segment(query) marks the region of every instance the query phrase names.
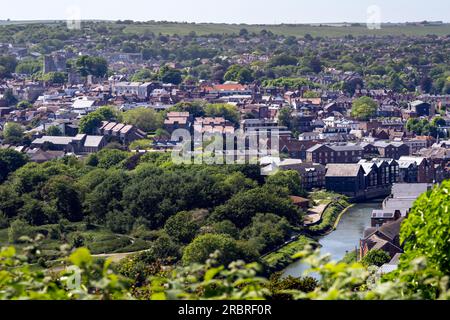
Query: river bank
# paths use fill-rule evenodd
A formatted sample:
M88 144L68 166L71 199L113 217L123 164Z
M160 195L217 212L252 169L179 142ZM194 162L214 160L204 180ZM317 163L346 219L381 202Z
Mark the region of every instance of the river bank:
M332 200L328 199L319 199L318 202L325 201L327 206L318 224L312 226L306 227L300 231L300 235L296 240L289 243L275 251L261 258L266 265L270 272L276 272L281 271L294 262L291 257L295 254L305 249L308 244L315 248L320 246L317 239L335 230L338 222L342 216L347 210L353 206L343 197L338 197Z
M382 200L376 200L368 202L355 204L342 213L340 215L339 219L336 219L336 224L335 231L329 233L323 236L318 239L322 254L329 254L332 260L337 261L341 261L347 253L358 249L357 248L361 237L365 228L370 226L371 222L371 216L372 210L380 209L381 207ZM293 263L284 269L284 275L298 277L302 276L304 271L309 268L298 261Z
M278 250L271 253L261 258L267 267L269 272L277 272L281 271L288 266L294 262L292 258L293 255L305 249L306 246L309 245L316 247L319 245L317 241L304 235L300 235L298 239L284 246Z

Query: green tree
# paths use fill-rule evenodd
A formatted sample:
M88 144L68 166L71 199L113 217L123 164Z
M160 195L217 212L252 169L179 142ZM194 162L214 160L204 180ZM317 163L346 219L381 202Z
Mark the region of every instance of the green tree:
M237 226L241 228L246 227L254 216L259 213L273 213L282 217L286 217L290 223L294 225L298 224L300 220L300 213L290 200L272 192L269 188L255 188L235 195L223 205L216 208L211 217L214 221L229 220Z
M81 76L85 77L89 75L92 75L96 77L105 77L108 72L108 65L107 61L103 58L99 57L92 57L84 55L78 58L75 62L76 67Z
M4 143L11 144L21 144L24 136L24 130L20 124L12 122L10 122L5 124L4 131L3 130Z
M63 84L67 82L68 77L67 73L61 72L51 72L47 73L42 76L42 80L53 84Z
M7 102L5 103L9 106L15 105L16 104L18 100L17 99L13 93L12 89L6 89L3 95L3 100Z
M72 178L65 176L55 176L48 181L41 189L41 197L53 205L60 216L60 218L66 219L72 222L77 222L82 220L83 216L80 191L76 187Z
M158 113L152 109L146 108L137 108L124 112L123 117L124 121L128 124L134 125L135 126L143 131L148 132L156 131L158 129L162 128L163 124L163 119L162 114Z
M391 258L388 253L382 250L376 249L374 249L370 251L364 257L361 262L365 265L368 266L375 266L380 267L385 264L389 262Z
M17 109L25 110L32 107L33 106L29 101L23 100L19 102L16 107L17 107Z
M26 156L21 153L11 149L0 149L0 183L4 182L8 176L10 174L26 164L28 160Z
M298 172L294 170L288 170L286 171L279 171L273 175L272 175L267 178L266 185L272 188L278 188L276 187L286 188L291 195L295 195L299 196L304 194L304 191L302 189L300 176Z
M231 122L235 125L239 125L240 115L238 110L235 106L228 104L209 104L204 107L205 116L212 117L222 117Z
M182 74L180 70L174 69L167 66L165 66L160 69L159 73L159 77L161 81L165 83L169 83L177 85L181 83L182 81Z
M351 112L351 116L359 120L369 120L374 117L375 117L377 113L378 107L377 103L371 98L366 96L362 97L354 100L353 103Z
M185 244L189 244L195 237L200 228L196 221L194 219L192 212L188 212L184 211L176 214L168 219L164 227L164 229L168 235L177 241Z
M209 256L219 250L218 264L227 264L239 258L239 250L236 241L232 238L230 236L217 234L206 234L198 236L198 237L184 249L182 260L184 265L187 265L195 263L204 263L209 257Z
M79 125L79 131L80 133L89 134L95 134L97 130L100 126L102 122L103 120L104 122L103 116L99 114L94 112L92 112L81 118Z
M132 76L131 81L136 82L140 82L149 81L153 79L154 78L154 74L148 69L142 69L138 71Z
M28 236L30 236L31 230L31 226L27 223L25 221L21 220L17 219L19 220L14 220L10 225L9 229L8 230L8 242L12 244L14 243L18 243L21 237Z
M63 134L61 130L58 126L51 126L46 130L46 134L50 136L62 136Z
M240 233L244 239L250 240L257 249L261 252L266 252L270 249L273 249L282 244L288 239L291 228L290 224L286 219L274 214L258 214L252 218L252 223Z
M230 67L229 67L227 71L224 76L224 80L227 81L234 81L243 84L251 83L254 79L251 70L246 67L243 67L239 65L234 65Z
M422 195L418 198L408 216L402 224L400 235L401 243L404 243L404 253L402 256L400 265L401 269L407 269L413 260L420 257L426 257L430 270L435 270L447 276L450 272L450 234L448 231L450 228L450 216L448 213L448 205L450 202L450 195L448 191L450 187L450 181L444 181L441 185Z

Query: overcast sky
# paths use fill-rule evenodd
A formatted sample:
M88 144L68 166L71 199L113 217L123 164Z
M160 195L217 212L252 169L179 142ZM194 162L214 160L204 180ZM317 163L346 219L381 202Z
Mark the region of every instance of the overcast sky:
M211 0L57 0L3 0L0 12L0 20L28 20L65 19L69 16L80 12L82 19L106 19L110 20L129 19L140 21L156 20L201 22L265 24L292 23L345 22L366 22L368 18L368 8L373 5L377 5L380 9L382 22L428 21L441 20L450 23L450 1L446 0L303 0L223 0L219 1Z

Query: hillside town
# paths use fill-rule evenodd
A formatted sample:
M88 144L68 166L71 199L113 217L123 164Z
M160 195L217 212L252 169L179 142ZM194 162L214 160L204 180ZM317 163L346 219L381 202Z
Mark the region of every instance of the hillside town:
M5 36L5 31L0 31L0 150L11 150L24 156L27 162L44 166L60 162L69 167L72 160L100 170L126 169L143 175L142 182L136 176L111 178L114 187L97 187L113 173L98 172L100 181L82 184L78 181L90 168L69 177L82 195L75 210L56 202L56 209L71 211L64 217L72 223L103 224L115 234L132 235L133 243L125 248L134 248L138 220L146 231L141 249L150 250L161 239L176 260L189 261L183 248L205 234L241 233L231 241L247 241L258 249L245 251L251 259L267 256L307 235L320 236L332 231L337 215L321 230L327 210L340 201L348 202L341 211L354 204L383 199L382 207L371 211L371 224L359 238L356 260L361 261L373 250L385 251L389 259L380 265L379 272L385 274L397 269L404 248L400 236L400 227L411 211L417 198L450 178L450 36L393 36L297 37L280 35L264 30L258 33L242 28L238 34L183 35L124 32L132 22L117 21L108 23L87 22L83 30L57 31L49 27L7 26L14 37ZM172 189L183 179L192 184L190 173L207 185L209 180L196 171L170 176L170 164L149 170L138 161L171 156L187 146L192 163L212 152L215 166L226 163L226 155L245 164L255 163L260 171L257 175L232 174L238 180L223 190L224 197L237 198L240 193L254 188L266 196L289 197L291 205L304 214L299 222L294 213L281 219L290 225L278 240L261 247L255 245L258 236L256 219L266 208L259 208L243 222L235 217L231 201L212 192L200 200L191 199L192 194L180 200ZM0 176L0 182L10 183L25 200L0 206L0 212L9 228L17 211L31 224L41 226L59 223L53 212L23 214L26 203L46 203L50 186L32 175L25 185L26 174L15 174ZM168 225L171 215L193 215L181 224L202 221L193 236L171 236ZM275 182L280 172L298 174L296 185L283 188ZM146 174L168 187L159 189L163 196L148 195L144 182L151 183ZM278 223L285 211L272 206L273 216L260 218L265 223ZM100 153L118 149L117 160L112 156L103 165ZM233 142L231 150L225 141L239 135L246 136L242 144ZM215 179L225 179L232 172L214 172ZM50 40L41 39L38 30L53 36ZM194 140L182 139L180 132L193 136ZM324 192L331 200L315 199ZM258 188L258 184L268 184L270 191ZM202 196L203 188L192 188ZM175 237L176 250L169 247ZM170 236L156 234L164 229ZM218 224L226 220L232 227ZM80 243L91 241L80 236ZM97 254L111 254L106 249ZM207 147L219 141L212 150Z

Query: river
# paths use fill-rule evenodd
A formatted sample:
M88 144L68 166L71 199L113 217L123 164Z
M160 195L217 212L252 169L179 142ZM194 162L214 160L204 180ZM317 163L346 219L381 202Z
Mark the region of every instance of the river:
M360 239L365 228L370 226L372 210L381 209L382 204L382 200L376 200L364 203L356 204L343 215L335 231L319 239L322 254L330 254L333 261L340 261L345 256L347 252L354 250L358 247ZM304 271L308 269L308 266L300 262L296 262L288 267L284 271L284 275L287 276L301 277Z

